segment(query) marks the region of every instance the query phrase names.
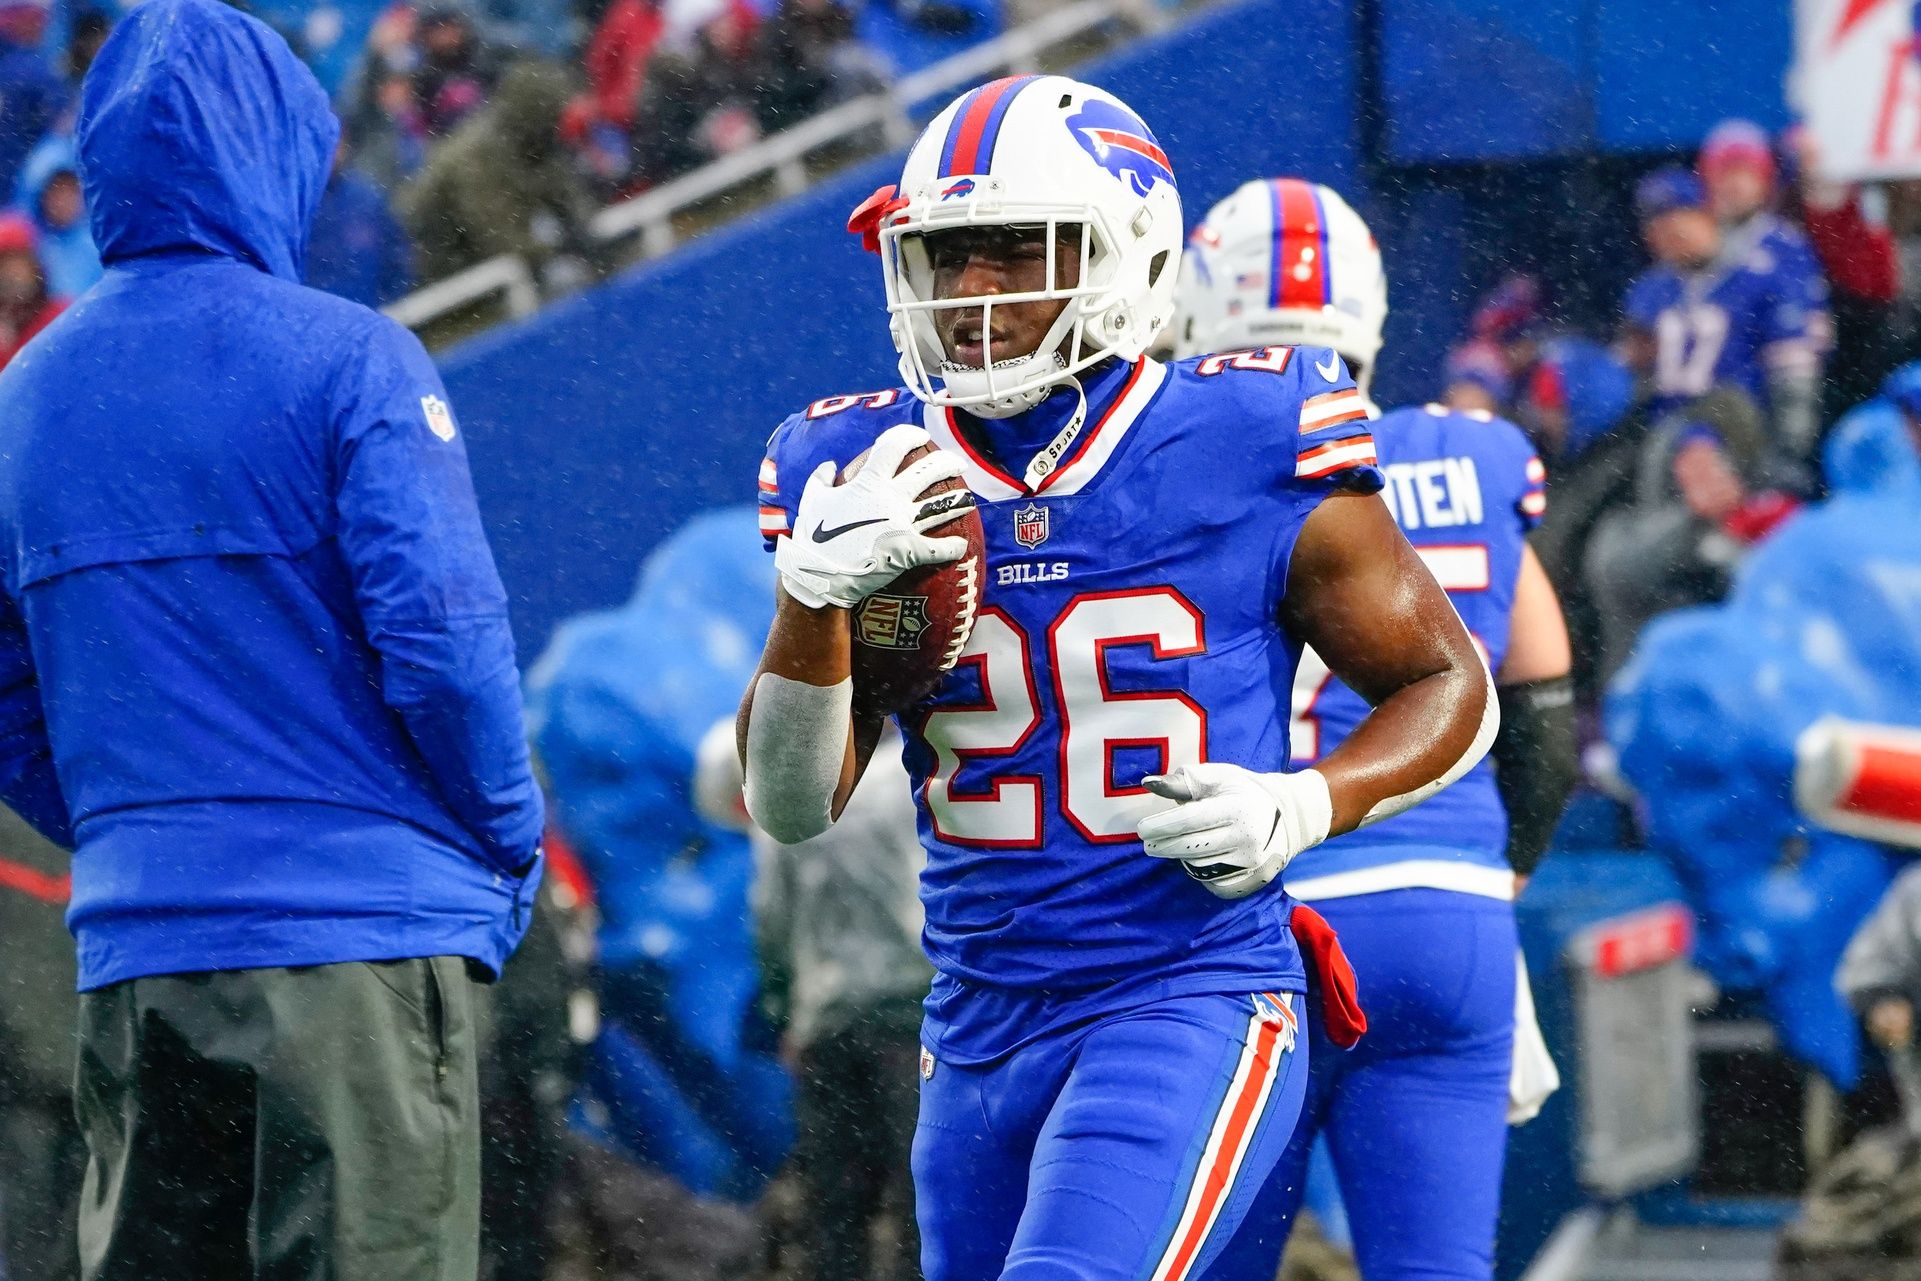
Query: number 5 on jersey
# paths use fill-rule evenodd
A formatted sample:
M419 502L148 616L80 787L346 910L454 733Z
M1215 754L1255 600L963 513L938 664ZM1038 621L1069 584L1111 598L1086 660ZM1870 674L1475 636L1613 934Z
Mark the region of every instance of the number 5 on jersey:
M1137 785L1118 786L1113 776L1117 749L1142 748L1159 753L1162 770L1206 759L1206 711L1180 690L1116 692L1109 682L1108 651L1121 646L1146 645L1155 661L1198 655L1205 649L1203 616L1172 586L1077 595L1056 617L1044 635L1059 735L1055 789L1038 773L998 773L964 793L955 789L955 775L969 760L1013 757L1043 725L1043 691L1037 687L1032 659L1035 640L998 606L984 606L956 669L973 666L979 678L980 698L972 704L942 706L928 715L919 732L935 755L935 768L926 785L925 799L936 833L951 843L993 848L1037 848L1042 842L1045 808L1051 801L1085 840L1107 843L1135 840L1138 821L1166 804Z

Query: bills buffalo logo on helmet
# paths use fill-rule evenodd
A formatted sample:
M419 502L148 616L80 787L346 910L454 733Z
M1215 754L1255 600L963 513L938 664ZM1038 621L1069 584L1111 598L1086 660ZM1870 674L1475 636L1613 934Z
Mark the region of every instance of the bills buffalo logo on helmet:
M1173 183L1174 178L1168 158L1144 122L1119 105L1091 98L1066 123L1075 140L1095 161L1139 196L1146 197L1158 182Z
M945 200L957 198L963 198L972 194L977 188L977 182L972 177L964 177L950 184L940 194L940 200Z

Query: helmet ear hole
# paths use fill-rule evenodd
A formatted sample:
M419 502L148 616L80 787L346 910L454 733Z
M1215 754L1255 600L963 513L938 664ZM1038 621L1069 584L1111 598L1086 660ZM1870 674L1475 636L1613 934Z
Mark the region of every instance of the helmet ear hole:
M1149 275L1150 287L1158 286L1171 256L1169 252L1164 250L1154 256L1150 263L1150 270Z
M1059 101L1057 109L1064 110L1071 106L1073 100L1071 94L1063 94Z

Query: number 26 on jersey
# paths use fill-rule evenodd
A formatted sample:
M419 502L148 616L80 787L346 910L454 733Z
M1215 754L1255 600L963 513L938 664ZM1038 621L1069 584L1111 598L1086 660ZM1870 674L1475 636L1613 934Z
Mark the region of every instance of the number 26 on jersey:
M981 693L975 702L940 707L928 714L920 732L936 758L924 797L937 835L954 844L992 848L1035 848L1042 843L1045 808L1051 803L1084 839L1101 844L1134 840L1140 819L1166 805L1139 786L1118 786L1114 779L1115 752L1129 747L1158 753L1163 768L1206 759L1207 716L1203 708L1180 690L1116 692L1110 685L1108 650L1125 646L1147 646L1155 660L1195 656L1206 650L1202 612L1171 586L1083 594L1073 598L1039 637L1030 635L999 606L984 606L956 669L975 667ZM1052 700L1059 735L1053 770L997 773L963 791L956 787L956 773L969 761L988 763L1020 755L1043 726L1045 699ZM1046 653L1052 688L1039 688L1033 659L1040 648Z

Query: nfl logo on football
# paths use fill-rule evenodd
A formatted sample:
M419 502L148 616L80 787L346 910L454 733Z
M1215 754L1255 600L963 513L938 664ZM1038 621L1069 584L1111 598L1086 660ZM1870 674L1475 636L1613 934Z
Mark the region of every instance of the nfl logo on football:
M1035 503L1030 503L1014 511L1014 535L1016 543L1024 548L1033 548L1046 541L1049 535L1049 511Z

